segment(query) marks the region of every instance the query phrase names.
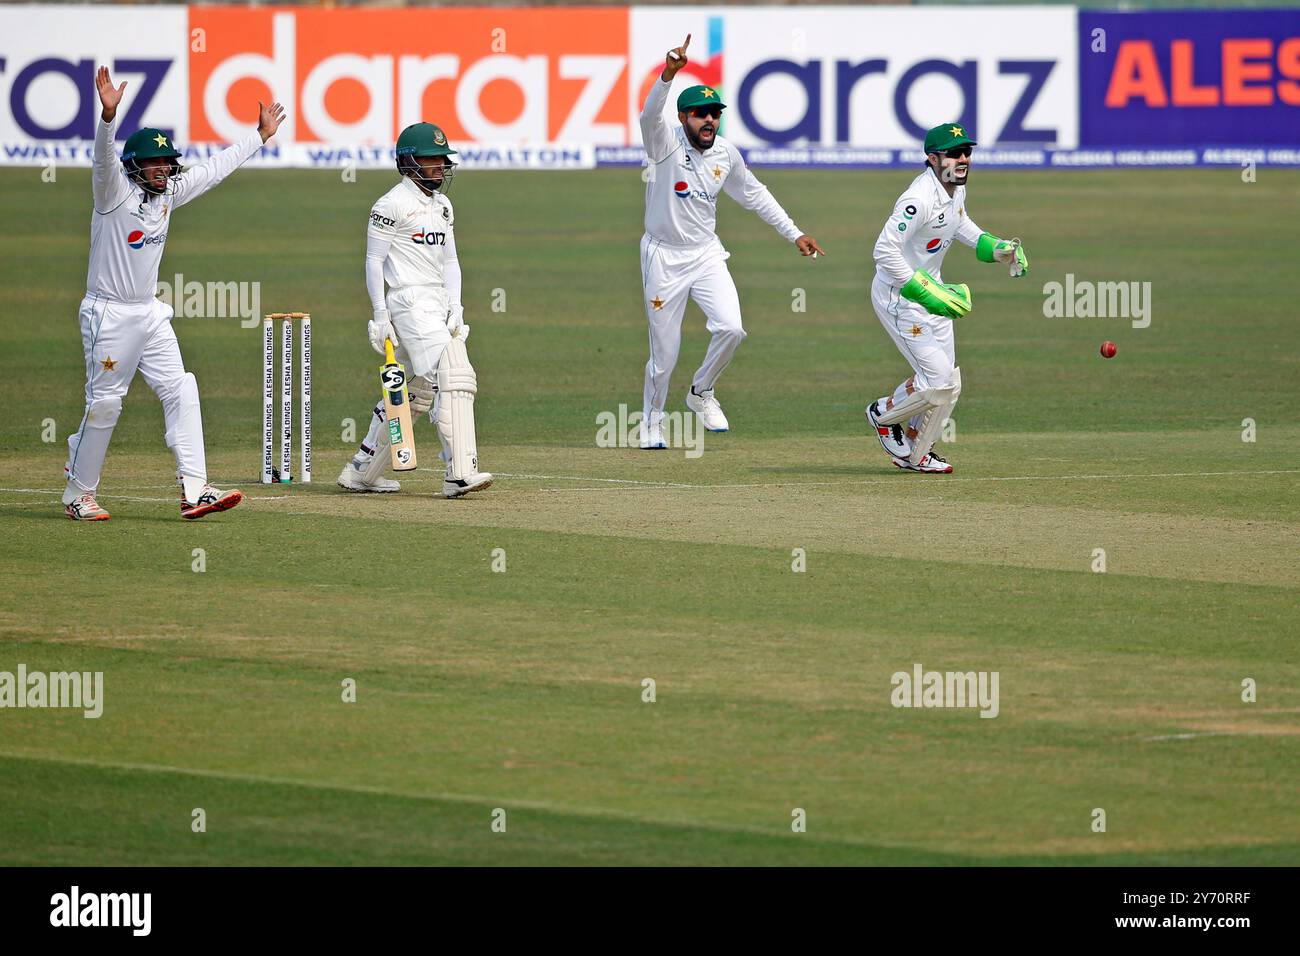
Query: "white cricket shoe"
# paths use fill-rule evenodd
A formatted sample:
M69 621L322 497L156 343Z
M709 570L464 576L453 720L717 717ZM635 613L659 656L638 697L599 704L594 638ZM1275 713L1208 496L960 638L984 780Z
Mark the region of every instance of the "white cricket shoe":
M98 504L93 493L88 492L81 495L71 502L65 505L65 515L70 519L82 521L101 521L110 519L110 514Z
M892 461L894 465L902 469L926 473L940 473L945 474L953 472L953 466L945 460L932 452L922 459L919 464L913 465L908 459L895 457Z
M460 497L472 492L484 490L493 483L494 477L491 473L477 473L462 481L445 477L442 492L443 497L450 499Z
M398 481L379 476L373 482L368 482L353 462L349 461L345 465L336 482L338 486L348 491L364 493L391 493L400 491L401 485Z
M912 452L911 444L906 437L900 424L888 425L879 424L878 418L881 402L875 401L865 409L866 417L875 430L885 452L895 458L907 459Z
M698 415L706 431L715 432L729 432L729 423L714 395L714 390L710 389L702 393L697 393L693 385L688 392L685 401L686 406Z
M642 450L661 450L667 448L662 429L662 413L654 413L651 421L647 422L644 415L639 424L639 445Z

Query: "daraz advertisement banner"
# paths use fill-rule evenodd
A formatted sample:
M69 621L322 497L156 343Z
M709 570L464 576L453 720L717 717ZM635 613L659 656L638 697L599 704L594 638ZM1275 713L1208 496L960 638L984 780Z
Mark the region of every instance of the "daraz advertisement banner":
M691 32L690 65L679 80L716 85L729 105L722 131L760 164L888 166L914 164L925 127L955 120L975 131L984 164L1026 166L1192 163L1207 161L1202 145L1297 144L1297 10L1260 13L1092 14L1065 7L712 7L318 9L224 7L0 6L0 163L87 163L98 105L93 86L94 65L105 62L128 85L119 130L155 125L173 133L193 162L255 123L257 99L284 102L290 119L255 165L388 167L399 129L416 120L435 120L448 132L466 167L568 168L641 162L638 110L667 50ZM1105 30L1104 52L1093 50L1092 29Z

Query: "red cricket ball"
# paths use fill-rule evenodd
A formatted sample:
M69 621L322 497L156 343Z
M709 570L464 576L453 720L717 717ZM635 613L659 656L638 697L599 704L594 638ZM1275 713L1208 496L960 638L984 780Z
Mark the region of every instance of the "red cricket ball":
M1117 352L1117 346L1112 341L1104 341L1100 348L1100 354L1105 358L1111 358L1115 356Z

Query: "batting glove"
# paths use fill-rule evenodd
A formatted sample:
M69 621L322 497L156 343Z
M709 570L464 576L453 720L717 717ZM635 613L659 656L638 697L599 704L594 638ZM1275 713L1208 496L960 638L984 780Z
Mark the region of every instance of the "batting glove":
M374 311L374 318L368 322L368 335L371 346L379 355L385 355L385 339L391 339L395 348L398 344L398 340L392 325L388 309L379 309Z

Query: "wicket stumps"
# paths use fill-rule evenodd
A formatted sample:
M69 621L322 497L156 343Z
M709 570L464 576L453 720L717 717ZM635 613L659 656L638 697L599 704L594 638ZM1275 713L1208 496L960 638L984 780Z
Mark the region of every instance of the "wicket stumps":
M263 321L263 420L262 483L292 482L293 372L293 321L300 321L300 360L299 389L301 409L300 424L300 481L311 482L311 317L308 312L268 313ZM276 468L274 448L275 441L274 412L276 381L274 365L276 347L274 322L281 319L280 424L279 468Z

